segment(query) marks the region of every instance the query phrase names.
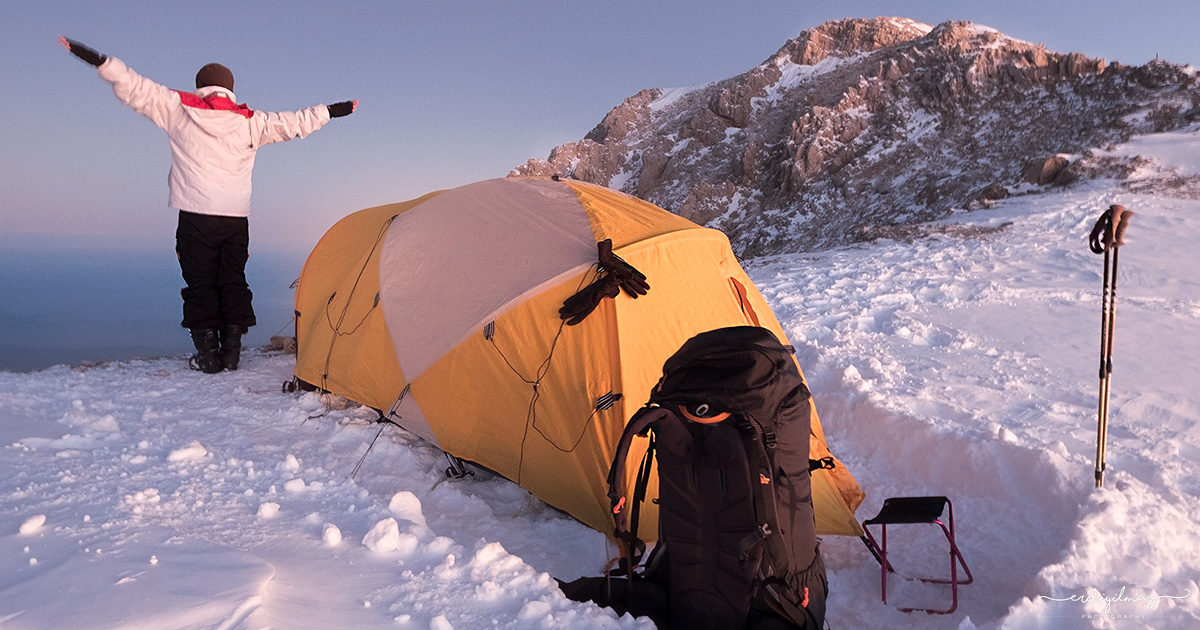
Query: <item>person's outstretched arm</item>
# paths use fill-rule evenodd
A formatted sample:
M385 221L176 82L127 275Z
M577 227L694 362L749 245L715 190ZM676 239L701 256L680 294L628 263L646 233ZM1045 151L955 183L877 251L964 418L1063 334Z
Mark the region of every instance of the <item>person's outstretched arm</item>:
M357 110L358 100L335 103L331 105L318 105L294 112L256 112L252 122L255 126L259 145L281 142L306 137L322 127L333 118L349 115Z
M57 39L68 51L85 62L97 67L99 76L113 86L113 90L118 99L147 117L159 127L166 129L172 112L178 110L179 97L176 92L136 73L116 57L108 57L83 44L60 35Z

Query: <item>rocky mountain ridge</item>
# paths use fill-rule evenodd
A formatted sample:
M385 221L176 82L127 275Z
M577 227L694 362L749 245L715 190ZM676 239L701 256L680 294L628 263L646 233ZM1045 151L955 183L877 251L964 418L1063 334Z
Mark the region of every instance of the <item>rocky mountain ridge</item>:
M946 22L934 27L904 18L834 20L803 32L762 63L742 75L691 88L642 90L611 110L583 139L556 147L546 159L532 159L512 171L513 175L559 175L608 186L636 195L697 222L724 230L742 257L811 250L895 233L897 228L941 219L951 212L1048 185L1067 185L1081 177L1118 175L1133 168L1092 151L1139 133L1177 127L1188 122L1184 114L1200 103L1200 84L1188 69L1157 60L1141 66L1125 66L1075 53L1058 53L970 22Z

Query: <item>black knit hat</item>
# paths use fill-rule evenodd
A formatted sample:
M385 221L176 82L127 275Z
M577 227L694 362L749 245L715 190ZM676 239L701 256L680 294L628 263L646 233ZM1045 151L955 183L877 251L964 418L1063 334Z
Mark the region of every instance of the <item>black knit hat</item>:
M233 91L234 79L232 72L224 66L218 63L209 63L200 69L196 76L196 89L209 86L218 86L226 88L228 90Z

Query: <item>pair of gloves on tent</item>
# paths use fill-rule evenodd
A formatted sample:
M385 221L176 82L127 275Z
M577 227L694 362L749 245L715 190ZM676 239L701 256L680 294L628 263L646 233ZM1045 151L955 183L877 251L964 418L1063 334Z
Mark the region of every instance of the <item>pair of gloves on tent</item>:
M69 52L90 65L99 67L108 57L79 42L59 35L58 40ZM331 118L335 118L348 115L354 112L356 108L356 101L345 101L336 103L327 106Z
M575 325L583 321L599 304L603 298L615 298L622 290L633 299L647 293L650 287L644 275L613 252L611 238L598 243L598 263L601 275L589 285L567 299L559 310L560 319L566 320L567 325Z

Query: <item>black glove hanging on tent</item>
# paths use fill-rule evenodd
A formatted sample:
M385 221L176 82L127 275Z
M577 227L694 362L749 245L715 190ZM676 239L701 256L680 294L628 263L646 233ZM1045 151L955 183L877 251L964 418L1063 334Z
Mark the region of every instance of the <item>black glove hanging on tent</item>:
M67 50L80 59L93 66L99 66L108 58L104 55L99 53L95 50L81 43L59 35L59 41Z
M598 265L601 275L593 282L566 300L559 311L560 318L567 321L567 325L575 325L583 321L599 304L604 297L615 298L622 290L633 299L647 293L650 287L644 275L613 252L611 238L598 242Z
M598 260L600 267L618 280L620 288L628 295L635 299L641 295L645 295L651 287L646 280L646 276L615 254L612 250L612 239L606 239L598 243Z
M619 283L613 275L606 275L599 278L580 291L565 300L559 311L560 318L566 320L567 325L575 325L583 321L599 304L604 297L615 298L620 292Z

